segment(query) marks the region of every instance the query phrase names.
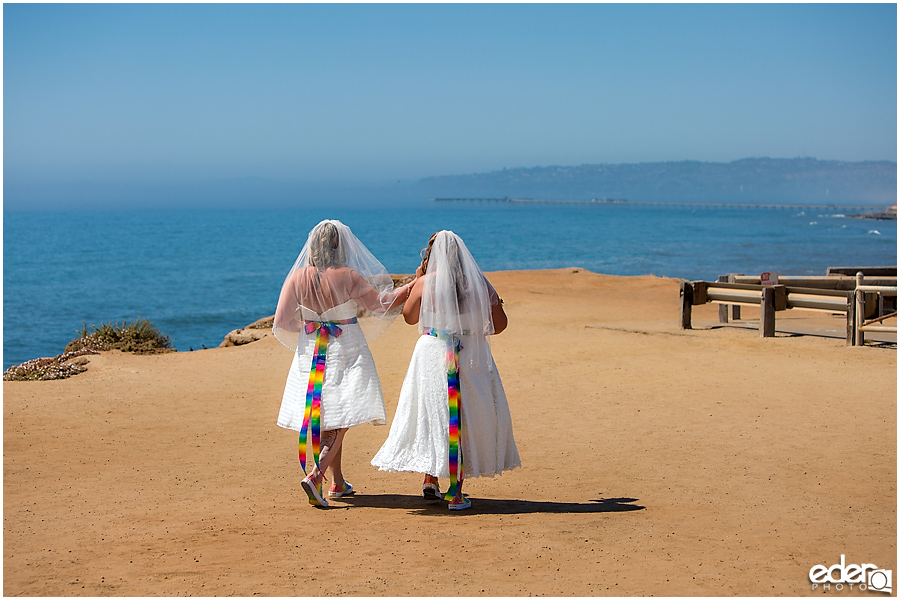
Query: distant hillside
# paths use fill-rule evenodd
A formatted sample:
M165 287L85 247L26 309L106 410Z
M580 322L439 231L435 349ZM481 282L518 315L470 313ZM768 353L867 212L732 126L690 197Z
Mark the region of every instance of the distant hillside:
M509 169L477 174L430 177L419 181L415 186L430 197L511 197L568 200L588 200L594 198L622 198L632 201L739 202L868 205L891 205L897 203L897 164L889 161L844 162L840 161L822 161L811 158L781 159L751 158L725 163L690 161L626 164L601 164L566 167L559 166Z

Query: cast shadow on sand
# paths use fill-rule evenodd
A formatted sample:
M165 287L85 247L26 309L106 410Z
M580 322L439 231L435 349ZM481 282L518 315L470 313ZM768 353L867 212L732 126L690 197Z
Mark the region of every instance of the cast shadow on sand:
M513 499L496 499L471 497L472 507L457 514L499 514L556 513L592 513L619 512L643 510L644 506L632 504L638 500L634 498L607 498L593 499L587 502L570 502L536 501ZM393 509L411 511L421 514L449 514L446 503L441 501L430 501L418 496L398 494L387 494L369 495L359 494L330 502L332 507L339 507L343 504L358 507Z
M836 339L841 340L846 338L846 332L838 328L827 330L820 329L799 331L784 329L778 329L776 326L775 337L795 338L806 337L824 339ZM714 325L702 328L694 329L711 331L718 330L738 329L756 332L758 329L758 322L748 321L742 321L726 324ZM873 339L871 335L866 339L865 345L869 347L880 348L891 350L896 350L898 346L897 340L885 339Z

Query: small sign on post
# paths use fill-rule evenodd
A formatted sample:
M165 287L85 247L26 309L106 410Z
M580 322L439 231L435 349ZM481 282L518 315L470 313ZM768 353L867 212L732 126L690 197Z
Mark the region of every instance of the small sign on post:
M778 274L777 270L772 272L763 272L760 277L762 287L763 286L773 286L778 285Z

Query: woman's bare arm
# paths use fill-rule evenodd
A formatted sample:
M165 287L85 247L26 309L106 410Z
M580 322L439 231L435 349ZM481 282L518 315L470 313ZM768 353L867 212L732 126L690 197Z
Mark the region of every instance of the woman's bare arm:
M411 284L407 284L399 287L383 297L379 295L378 291L355 270L351 270L353 290L352 297L358 301L362 306L375 313L380 314L393 309L400 305L406 300Z
M503 308L502 302L498 294L491 284L487 282L490 290L491 310L492 321L494 326L494 334L498 334L505 330L508 324L508 318Z
M295 332L299 332L300 328L299 323L294 321L293 317L299 302L296 291L295 279L297 275L298 271L294 271L293 276L286 279L282 288L277 306L274 322L279 327L288 331Z
M414 282L408 298L403 308L403 316L406 323L411 325L419 323L421 302L424 285L423 284L425 277L418 277Z

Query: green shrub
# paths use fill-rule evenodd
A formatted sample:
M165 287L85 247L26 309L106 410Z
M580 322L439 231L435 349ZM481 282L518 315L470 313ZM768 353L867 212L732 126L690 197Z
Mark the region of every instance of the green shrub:
M52 357L34 359L7 369L3 374L3 381L26 381L63 379L87 370L87 359L78 359L78 357L107 350L118 350L140 354L174 352L170 338L162 333L147 320L139 317L131 322L110 322L99 326L83 324L82 331L75 331L81 336L67 345L63 354Z
M84 324L82 330L78 332L81 337L69 343L66 347L66 352L76 351L83 348L87 348L98 351L117 350L139 354L150 354L174 351L169 337L163 334L147 320L139 317L131 322L125 321L121 324L117 321L98 325L90 325L91 331L88 331L88 325Z

